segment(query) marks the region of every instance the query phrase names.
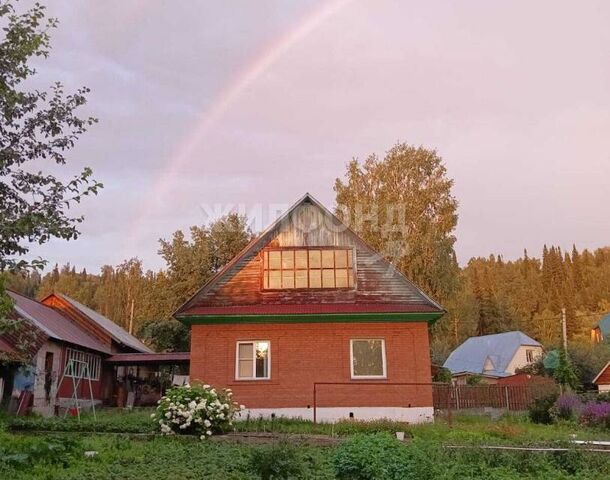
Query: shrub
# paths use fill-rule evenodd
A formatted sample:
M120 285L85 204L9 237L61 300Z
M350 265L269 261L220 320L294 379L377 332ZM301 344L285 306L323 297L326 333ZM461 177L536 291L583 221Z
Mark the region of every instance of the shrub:
M379 433L370 435L357 434L338 448L333 460L336 476L339 480L375 480L379 479L390 480L407 478L407 473L409 462L409 457L406 447L388 433Z
M171 388L159 402L156 412L151 415L152 419L157 422L162 433L167 435L176 434L187 434L196 435L203 439L217 433L221 433L231 426L235 415L241 409L232 400L232 391L228 389L219 392L210 385L196 385Z
M81 448L80 443L71 438L59 437L37 438L39 437L5 438L0 436L0 463L18 469L28 469L34 464L52 464L67 467L76 457L80 452Z
M559 396L556 394L552 394L547 396L536 399L529 408L528 413L530 420L535 423L544 424L549 424L553 422L553 418L551 415L551 410Z
M554 406L551 408L550 413L553 419L575 421L579 418L584 406L582 399L578 395L571 393L566 393L559 396L555 402Z
M302 478L306 467L297 447L285 442L276 444L257 448L252 450L250 458L250 465L253 471L260 475L261 480L280 479Z
M610 402L588 402L583 409L580 418L581 423L590 426L601 426L606 428L610 428Z

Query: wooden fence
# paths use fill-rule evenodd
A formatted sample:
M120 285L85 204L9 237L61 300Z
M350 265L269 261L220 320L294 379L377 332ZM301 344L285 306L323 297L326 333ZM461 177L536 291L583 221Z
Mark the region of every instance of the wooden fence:
M525 410L537 399L553 393L557 387L553 385L476 385L444 385L434 384L433 389L433 400L434 408L444 410L449 409L453 410L494 408L518 411Z

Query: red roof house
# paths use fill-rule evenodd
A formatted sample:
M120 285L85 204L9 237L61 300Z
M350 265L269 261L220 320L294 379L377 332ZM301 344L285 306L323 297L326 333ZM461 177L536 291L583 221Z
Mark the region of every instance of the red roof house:
M601 370L595 378L592 383L596 385L600 393L610 392L610 362L608 362Z
M387 417L413 422L429 420L433 415L428 325L444 315L444 309L425 294L310 195L306 194L280 218L226 265L175 313L175 317L191 327L190 380L231 388L237 400L246 406L249 415L313 418L314 404L318 419L330 421L350 417L365 419Z
M27 389L33 393L33 409L39 413L50 414L54 412L56 405L65 406L73 394L75 381L80 375L91 379L91 387L94 402L99 403L108 398L112 382L112 367L106 364L105 359L116 353L151 352L151 350L108 319L94 318L91 310L64 296L54 294L39 302L12 291L8 292L14 303L14 317L23 321L23 327L37 332L37 341L29 356L30 368L21 369L14 378L14 385L5 390L5 395L18 394L20 389ZM64 375L66 366L71 359L86 363L89 371L89 375L76 371ZM91 400L88 380L81 380L77 393L84 405ZM0 340L0 351L5 351L7 356L15 349L15 341L11 342L11 337L3 336Z

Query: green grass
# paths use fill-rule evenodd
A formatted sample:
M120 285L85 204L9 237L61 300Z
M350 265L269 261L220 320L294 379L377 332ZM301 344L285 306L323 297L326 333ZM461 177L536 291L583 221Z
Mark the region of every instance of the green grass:
M100 411L96 421L89 415L84 415L80 423L74 418L15 417L0 419L0 478L21 479L160 479L170 478L243 479L261 478L254 471L252 458L268 458L261 451L269 447L241 445L231 442L199 441L192 438L116 435L100 435L104 433L151 433L155 430L150 418L151 409L137 409L130 412L111 410ZM610 432L584 428L575 424L541 425L532 424L525 416L506 416L494 421L485 417L460 415L455 417L451 427L442 419L433 424L411 425L386 421L366 422L341 422L334 425L287 419L238 421L234 428L240 432L274 432L279 434L318 434L351 438L354 434L405 431L413 437L405 453L412 463L408 479L492 478L507 479L593 479L610 478L610 454L588 453L574 449L563 453L541 453L480 450L479 445L535 445L568 447L574 435L580 440L610 440ZM334 479L333 459L339 447L314 447L297 444L298 457L306 466L298 478ZM470 448L456 450L446 449L446 445L464 445ZM98 451L97 457L85 458L84 451ZM34 434L33 431L50 431L57 433ZM2 434L2 427L10 429Z
M445 419L439 419L433 424L411 425L403 423L382 420L369 422L345 421L334 424L323 423L315 424L306 420L277 418L273 420L260 419L242 420L235 423L234 427L236 432L274 432L280 434L312 434L344 437L359 433L371 433L404 431L416 438L444 443L479 444L484 442L491 443L520 444L567 442L575 437L580 440L610 440L610 431L583 427L573 423L564 423L552 425L540 425L531 423L525 416L511 415L492 421L488 417L480 416L456 415L451 428ZM5 417L3 421L10 431L36 431L71 432L148 434L157 432L149 417L153 409L136 409L129 411L107 409L99 411L95 421L91 414L83 414L80 422L74 417L56 417L46 418L37 416L21 417Z
M164 437L130 439L126 437L89 434L81 434L72 437L62 436L0 433L0 477L14 480L37 479L98 480L165 479L169 478L192 479L252 479L261 478L254 469L252 458L254 453L270 447L263 446L244 446L231 443ZM410 444L403 447L410 466L403 478L416 480L483 479L587 479L599 480L610 477L610 455L573 451L561 453L495 452L477 449L451 450L444 449L439 442L429 439L417 438ZM333 459L340 447L309 447L302 445L295 447L305 467L299 479L334 479ZM85 458L84 451L97 451L95 458ZM371 455L364 449L363 456Z

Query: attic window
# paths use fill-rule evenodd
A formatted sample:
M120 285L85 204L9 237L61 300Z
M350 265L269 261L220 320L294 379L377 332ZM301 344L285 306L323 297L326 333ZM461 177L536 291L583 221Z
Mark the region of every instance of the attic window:
M268 249L263 251L263 289L267 290L286 289L330 289L353 288L354 284L353 257L353 249L346 247L337 248L298 248Z

